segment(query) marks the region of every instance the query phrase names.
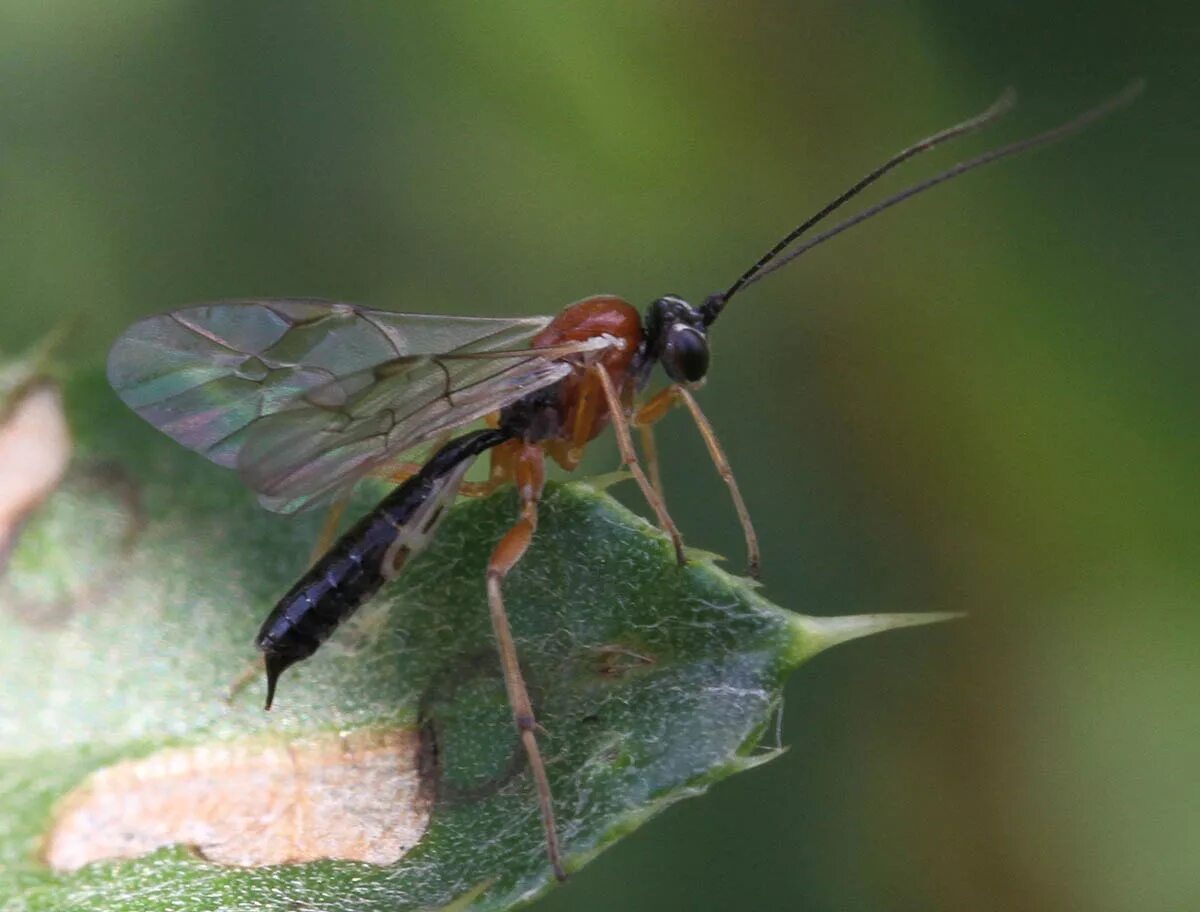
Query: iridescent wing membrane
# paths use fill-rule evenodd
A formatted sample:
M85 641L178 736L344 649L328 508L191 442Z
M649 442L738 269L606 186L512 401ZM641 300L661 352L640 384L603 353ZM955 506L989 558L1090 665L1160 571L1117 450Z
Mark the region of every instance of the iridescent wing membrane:
M484 416L566 376L573 368L561 349L528 349L529 340L550 318L481 318L392 313L321 299L219 301L152 316L135 323L115 342L108 359L108 379L122 400L148 422L219 465L235 468L267 509L288 513L345 495L358 480L424 442ZM600 341L575 346L574 351L593 350L611 343Z

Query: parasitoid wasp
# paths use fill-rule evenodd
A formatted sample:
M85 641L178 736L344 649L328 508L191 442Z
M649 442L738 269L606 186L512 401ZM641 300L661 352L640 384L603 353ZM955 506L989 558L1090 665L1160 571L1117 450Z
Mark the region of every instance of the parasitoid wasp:
M343 503L356 482L368 476L385 476L401 483L319 557L270 613L255 641L264 658L269 709L282 671L313 654L326 639L429 541L448 506L459 493L482 494L511 481L518 489L521 515L496 545L486 568L487 601L513 717L529 763L543 821L549 861L557 877L565 878L549 785L536 736L537 726L503 601L502 582L529 547L536 529L547 456L569 471L579 465L585 446L611 423L622 457L671 542L680 565L686 560L681 537L662 498L651 427L679 402L690 412L731 496L746 539L750 572L758 576L759 550L751 519L719 442L690 389L706 377L709 366L708 330L739 292L838 234L926 190L985 165L1073 135L1137 96L1138 82L1095 108L1048 130L961 161L802 241L801 236L885 174L917 154L992 123L1014 106L1011 92L971 119L929 136L888 159L782 238L729 286L695 306L672 294L656 299L641 318L633 306L616 296L598 295L571 304L556 316L506 319L397 313L314 299L231 300L197 305L142 319L116 341L108 359L108 379L122 400L155 427L219 465L235 469L267 509L286 514L323 504ZM463 482L470 464L490 452L490 476L482 483ZM658 363L670 382L648 399L640 399ZM640 428L649 473L642 469L629 428ZM422 463L412 463L415 450L432 443L433 453ZM456 430L486 419L489 425L449 439Z

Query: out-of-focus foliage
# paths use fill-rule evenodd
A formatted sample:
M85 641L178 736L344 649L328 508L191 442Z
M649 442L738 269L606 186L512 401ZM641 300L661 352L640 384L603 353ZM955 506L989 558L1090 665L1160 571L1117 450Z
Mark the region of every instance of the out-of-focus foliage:
M806 610L969 610L973 621L926 636L877 641L818 661L794 688L784 731L788 757L669 814L601 859L543 908L723 908L803 904L804 909L1169 909L1195 906L1197 726L1188 699L1200 689L1197 534L1197 180L1194 175L1197 12L1185 5L923 3L866 8L842 3L417 5L165 4L125 2L0 5L0 347L15 353L64 316L83 315L70 356L97 363L117 331L137 315L208 298L257 294L327 295L400 309L471 313L544 313L585 294L613 290L640 304L665 291L698 297L727 283L780 233L897 147L981 108L1010 83L1022 91L1023 106L992 132L910 168L914 175L1071 114L1142 74L1150 86L1139 104L1070 143L941 189L815 252L737 301L714 329L712 374L702 398L726 444L764 541L766 591L774 601ZM681 414L662 428L667 487L677 520L695 545L737 556L738 530L700 444ZM611 468L612 450L597 449L590 467Z

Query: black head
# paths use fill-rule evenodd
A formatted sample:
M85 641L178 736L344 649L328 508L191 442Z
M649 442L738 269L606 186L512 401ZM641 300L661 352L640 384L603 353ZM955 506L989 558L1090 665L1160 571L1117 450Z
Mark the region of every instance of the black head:
M696 383L705 377L709 364L709 350L707 338L707 327L703 312L678 297L669 295L658 299L651 304L646 313L644 353L646 372L657 361L661 362L668 376L677 383Z

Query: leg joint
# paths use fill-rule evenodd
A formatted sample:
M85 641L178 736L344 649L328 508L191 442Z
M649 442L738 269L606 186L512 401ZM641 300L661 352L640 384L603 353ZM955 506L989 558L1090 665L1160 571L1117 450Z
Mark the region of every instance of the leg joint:
M517 729L522 732L530 731L534 731L537 726L535 718L532 713L515 713L514 719Z

